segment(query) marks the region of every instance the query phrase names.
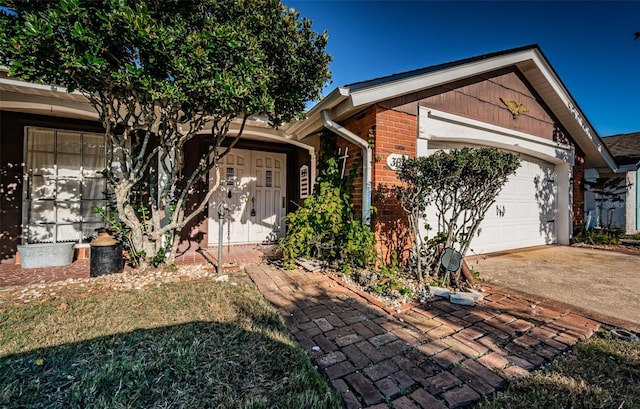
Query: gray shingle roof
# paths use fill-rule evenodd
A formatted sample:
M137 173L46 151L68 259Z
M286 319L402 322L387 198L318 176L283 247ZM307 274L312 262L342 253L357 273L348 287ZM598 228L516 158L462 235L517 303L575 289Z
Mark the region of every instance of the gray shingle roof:
M640 132L631 133L621 134L605 137L601 139L614 157L619 166L630 165L640 163Z

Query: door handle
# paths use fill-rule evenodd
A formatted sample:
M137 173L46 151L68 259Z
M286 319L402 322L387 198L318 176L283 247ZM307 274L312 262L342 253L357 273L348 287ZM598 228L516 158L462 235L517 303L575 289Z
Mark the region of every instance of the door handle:
M282 196L282 208L285 208L286 204L286 197L284 196Z

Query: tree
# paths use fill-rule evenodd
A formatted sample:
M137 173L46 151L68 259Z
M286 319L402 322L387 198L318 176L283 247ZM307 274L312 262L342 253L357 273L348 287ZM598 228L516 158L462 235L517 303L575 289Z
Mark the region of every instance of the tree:
M399 179L405 183L400 192L401 200L410 220L416 219L425 211L433 210L437 219L435 240L430 241L431 245L439 244L456 249L464 257L488 209L494 202L509 176L515 172L520 165L520 160L516 155L493 148L464 148L448 151L438 151L432 155L404 161L399 170ZM433 251L431 260L424 260L425 266L438 266L439 255L438 251ZM414 250L414 254L421 255L426 252L420 248ZM417 237L414 243L419 244L425 241ZM422 274L422 265L417 265L418 273ZM419 230L414 227L415 234L419 235ZM428 230L433 227L425 225Z
M412 247L412 251L413 263L416 269L416 275L421 285L424 281L423 268L423 260L425 256L425 241L420 232L420 220L426 217L425 211L427 198L433 186L425 182L428 180L423 173L426 169L423 169L427 159L421 157L419 158L408 158L402 161L402 164L398 170L398 178L405 183L404 185L396 187L397 195L400 203L406 214L411 236L413 240Z
M119 221L131 232L131 250L154 264L171 260L179 241L179 231L202 210L217 186L210 186L207 194L193 211L185 212L187 198L194 183L209 173L240 137L248 118L253 115L266 117L273 126L302 116L306 101L319 98L322 87L330 77L328 66L331 57L325 52L328 35L312 32L311 22L292 9L287 9L277 0L135 0L69 0L49 1L9 0L0 13L0 63L9 66L10 75L31 81L62 86L69 92L80 91L96 110L112 148L105 173ZM182 175L185 144L196 137L208 138L210 149L204 153L194 171ZM241 123L239 135L223 146L233 120ZM204 137L201 131L210 126L212 130Z
M606 207L608 221L606 226L609 230L612 226L613 220L613 212L618 204L624 202L623 196L627 190L632 184L627 182L625 176L619 176L615 177L599 177L594 180L585 180L584 183L586 189L594 193L598 211L598 219L599 227L603 227L602 225L604 221L603 216Z

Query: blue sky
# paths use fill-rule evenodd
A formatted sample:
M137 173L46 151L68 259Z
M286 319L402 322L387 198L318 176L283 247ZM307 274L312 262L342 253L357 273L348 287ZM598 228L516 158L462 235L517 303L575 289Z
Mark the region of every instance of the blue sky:
M313 21L314 31L328 30L329 36L328 52L334 57L330 67L333 74L333 82L325 89L325 95L338 86L400 72L531 44L538 44L565 85L600 136L640 131L640 39L634 41L634 32L640 32L640 1L610 2L563 1L557 2L491 1L367 1L311 0L291 1L283 0L284 4L297 10L305 17Z

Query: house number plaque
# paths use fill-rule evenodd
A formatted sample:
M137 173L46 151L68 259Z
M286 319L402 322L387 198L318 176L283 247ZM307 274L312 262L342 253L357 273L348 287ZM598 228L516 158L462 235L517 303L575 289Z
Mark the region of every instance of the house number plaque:
M386 161L387 165L390 169L395 171L399 170L400 166L404 160L408 158L408 156L406 155L397 154L393 153L395 154L389 154Z

